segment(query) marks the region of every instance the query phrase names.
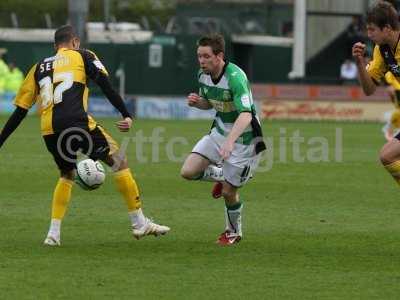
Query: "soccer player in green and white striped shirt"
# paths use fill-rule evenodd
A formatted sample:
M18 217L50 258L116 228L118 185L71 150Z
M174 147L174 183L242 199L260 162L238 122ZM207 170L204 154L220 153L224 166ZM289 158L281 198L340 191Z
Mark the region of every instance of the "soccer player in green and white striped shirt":
M201 68L198 74L199 94L192 93L187 97L188 105L202 110L215 109L216 115L210 133L204 136L195 146L182 167L181 174L185 179L194 180L217 181L212 194L216 197L224 196L226 207L225 212L226 228L216 242L222 245L231 245L240 241L242 237L241 216L242 204L239 198L238 189L247 182L258 165L260 154L265 148L260 124L253 101L250 86L246 74L236 65L225 60L225 40L219 33L200 38L197 51L198 59Z

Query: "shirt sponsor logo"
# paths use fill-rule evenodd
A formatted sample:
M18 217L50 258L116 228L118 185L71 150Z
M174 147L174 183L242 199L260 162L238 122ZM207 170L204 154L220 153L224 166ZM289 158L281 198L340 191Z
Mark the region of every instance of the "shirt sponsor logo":
M398 65L396 64L391 64L390 63L389 68L394 75L396 76L400 76L400 70Z
M223 100L226 101L230 101L231 99L230 92L226 90L223 92Z
M105 68L103 64L98 60L94 60L93 63L97 68L101 70L105 70Z
M209 101L212 105L215 110L221 112L231 112L236 111L236 109L233 104L233 102L225 102L217 100L211 99L209 99Z

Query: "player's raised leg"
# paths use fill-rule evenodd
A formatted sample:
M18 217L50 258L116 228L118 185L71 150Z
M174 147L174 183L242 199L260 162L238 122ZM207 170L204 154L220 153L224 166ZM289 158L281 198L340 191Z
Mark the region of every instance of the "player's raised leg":
M399 141L400 135L395 135L397 136L383 146L380 153L380 158L381 162L386 169L400 186L400 139Z
M181 170L181 176L188 180L196 180L216 182L220 182L224 181L224 177L222 167L217 165L221 161L221 157L218 151L219 147L215 141L208 135L207 135L200 139L194 147L192 151L187 158L184 163Z

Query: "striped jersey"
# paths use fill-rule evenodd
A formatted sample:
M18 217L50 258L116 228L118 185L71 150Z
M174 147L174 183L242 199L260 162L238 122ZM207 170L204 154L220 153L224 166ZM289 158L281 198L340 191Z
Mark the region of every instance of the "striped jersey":
M244 112L248 112L252 113L253 119L251 124L245 129L244 133L240 136L236 142L245 145L250 145L255 137L262 136L260 125L256 113L249 82L246 75L243 70L233 63L226 62L222 74L217 80L213 80L209 74L205 74L200 70L198 74L199 88L199 95L208 101L216 111L216 115L212 126L222 135L227 137L240 113Z

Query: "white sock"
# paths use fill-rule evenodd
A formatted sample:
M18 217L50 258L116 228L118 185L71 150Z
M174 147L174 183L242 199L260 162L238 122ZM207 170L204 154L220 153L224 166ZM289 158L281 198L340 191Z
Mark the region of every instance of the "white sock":
M145 225L146 221L146 219L143 213L141 208L138 208L140 209L128 213L133 227L138 228L139 228Z
M213 165L209 165L204 172L204 174L202 178L199 180L206 181L219 182L224 181L223 169L220 167Z
M48 236L57 237L55 238L60 238L61 220L57 219L51 219L51 222L50 227L48 232Z
M226 230L232 233L238 234L238 235L242 236L242 229L241 214L243 206L243 204L241 204L239 208L232 210L228 208L225 207L225 212Z

